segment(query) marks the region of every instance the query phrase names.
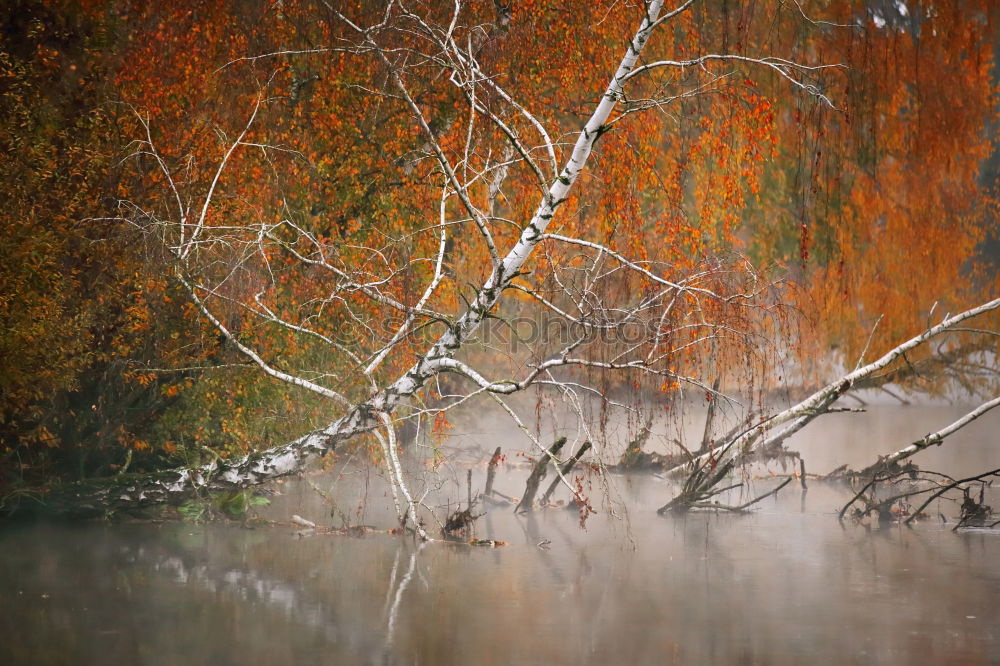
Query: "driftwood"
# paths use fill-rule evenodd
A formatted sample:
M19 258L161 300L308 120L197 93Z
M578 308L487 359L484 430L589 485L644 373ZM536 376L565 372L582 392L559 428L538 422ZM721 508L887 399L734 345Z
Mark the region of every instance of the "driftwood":
M317 528L317 524L294 513L291 517L291 522L302 527L313 529Z
M528 478L526 484L525 491L519 503L515 509L515 513L520 513L530 511L533 505L534 499L541 481L544 479L548 465L551 460L555 460L557 455L567 441L565 437L561 437L551 446L545 454L541 456Z

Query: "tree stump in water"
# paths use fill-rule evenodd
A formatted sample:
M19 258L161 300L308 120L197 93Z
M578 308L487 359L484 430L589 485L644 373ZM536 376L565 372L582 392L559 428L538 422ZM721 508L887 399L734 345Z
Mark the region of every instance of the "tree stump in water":
M592 446L590 441L585 441L581 447L577 452L560 470L562 476L565 477L579 460ZM541 505L548 505L550 497L554 491L560 479L558 475L551 483L547 489L540 502Z
M488 467L486 483L483 495L487 497L491 496L493 492L493 486L496 469L500 459L501 447L497 446L489 462Z
M532 507L536 493L541 482L545 476L548 463L555 457L567 441L565 437L561 437L549 448L546 454L542 456L533 469L527 480L525 491L520 502L515 509L515 513L530 511Z

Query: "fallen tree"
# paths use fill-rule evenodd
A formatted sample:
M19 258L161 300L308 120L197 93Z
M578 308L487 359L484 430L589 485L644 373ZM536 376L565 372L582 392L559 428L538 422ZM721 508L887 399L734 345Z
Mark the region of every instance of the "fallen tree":
M959 324L1000 309L1000 299L995 299L955 315L946 316L942 321L887 352L874 362L862 366L860 359L854 370L810 395L791 407L760 419L757 423L747 424L710 451L693 457L667 471L677 475L689 474L686 487L693 485L697 492L683 492L660 510L664 511L679 504L684 505L699 503L725 476L717 474L705 477L705 465L718 466L728 470L740 462L750 460L755 452L774 450L821 415L845 410L834 406L836 402L853 390L868 388L879 384L879 375L897 375L896 364L908 365L906 355L945 335L967 334L971 330L973 335L990 338L996 335L992 330L967 329ZM984 403L953 423L879 460L856 476L870 480L927 447L940 444L949 436L1000 404L999 396Z
M940 446L945 440L949 436L994 408L1000 405L1000 396L981 404L954 422L943 428L922 438L895 452L883 457L857 474L861 478L873 478L877 475L898 467L899 463L911 457L917 453L931 446Z
M403 304L385 285L400 273L391 269L387 279L369 279L370 261L382 253L361 251L356 265L346 266L343 249L292 220L246 224L230 219L213 224L214 215L226 217L226 207L220 201L224 177L241 152L261 151L266 162L282 149L250 140L270 93L262 86L243 128L227 142L222 157L203 182L177 173L158 146L149 120L139 118L145 133L134 155L153 160L167 198L150 208L129 200L120 202L127 220L145 232L157 235L175 259L175 274L202 315L237 350L273 378L321 395L345 411L328 425L285 445L235 460L218 459L199 467L79 483L52 489L38 500L50 512L88 513L179 502L196 492L246 487L299 471L354 436L371 432L381 444L401 518L407 517L418 530L417 505L402 477L391 414L439 375L452 372L472 381L479 391L500 397L542 382L558 367L591 364L590 359L569 356L584 340L575 341L519 381L490 381L456 356L496 307L504 291L515 287L534 295L556 312L563 311L530 286L515 283L535 248L544 241L581 245L596 253L595 265L607 259L660 285L657 293L626 309L626 321L689 292L716 299L714 292L696 285L701 274L675 282L658 276L609 249L589 241L546 233L548 227L587 164L597 140L611 129L612 113L641 73L660 67L685 67L688 63L637 63L653 32L690 8L693 0L661 15L663 1L655 0L639 12L639 24L607 86L581 128L561 168L557 166L557 148L537 119L483 70L466 43L479 31L476 24L455 27L464 7L457 2L452 15L419 16L395 1L388 3L377 22L364 28L334 9L332 19L346 46L316 50L376 59L387 78L387 91L409 109L442 180L439 223L430 227L438 242L434 256L404 262L403 269L429 262L435 268L415 305ZM268 299L280 287L275 279L274 255L280 255L332 280L320 308L345 293L404 317L387 340L376 340L375 352L365 360L312 324L314 313L297 321L287 317ZM259 319L342 352L367 387L368 398L356 401L302 373L282 371L223 321L227 315L212 304L236 305ZM416 32L434 71L445 71L466 99L470 115L463 169L457 168L431 120L418 103L406 78L410 64L394 49ZM448 200L456 201L466 217L457 223L472 226L488 256L488 275L459 313L449 316L426 307L442 282L450 226ZM496 202L506 176L517 165L525 169L541 192L537 207L503 256L495 242ZM443 323L444 331L395 379L380 386L375 371L427 321ZM511 125L511 113L539 132L548 165L538 163L536 148L525 145ZM474 123L477 116L485 118L489 129L482 141L487 154L471 171ZM804 68L789 62L762 59L758 62L805 88L793 75ZM234 288L246 292L239 279L250 275L264 283L247 301L231 293ZM485 202L475 201L473 183L492 180ZM488 92L506 111L495 111L476 98ZM661 359L648 358L625 366L654 368ZM602 325L566 315L585 330ZM498 161L489 143L499 141L504 148ZM661 98L653 107L669 105L676 97Z
M584 403L591 398L634 414L639 410L609 397L606 375L627 386L643 382L669 396L684 387L713 396L711 407L740 404L698 373L700 360L710 355L718 367L735 366L766 383L766 356L784 316L776 285L739 255L686 256L657 235L640 248L606 228L583 193L601 188L600 178L586 178L600 141L603 172L624 189L633 176L618 163L634 152L628 141L648 133L643 114L681 110L687 101L714 93L737 71L762 71L824 106L832 107L817 78L835 66L799 63L773 54L686 53L687 44L667 42L658 54L654 38L669 39L667 27L685 19L695 0L666 11L660 0L618 10L631 21L629 35L614 33L608 43L627 41L624 55L606 71L607 84L577 106L541 108L496 70L489 46L504 39L510 18L497 3L494 12L461 3L415 11L396 1L350 16L332 8L320 19L328 45L261 53L222 65L225 73L246 65L256 86L240 125L218 130L220 156L209 168L159 145L161 135L148 115L136 114L142 132L129 159L151 174L149 188L162 196L119 201L120 216L170 256L176 281L225 347L275 380L330 401L331 422L281 447L149 475L127 475L51 488L19 506L60 514L98 515L182 502L193 494L242 489L300 471L355 437L373 437L385 464L400 520L422 535L421 498L411 494L399 456L396 428L405 420L434 420L480 396L491 398L515 423L574 496L557 453L544 447L504 397L532 388L557 396L578 415L583 440L595 441ZM231 182L252 172L251 184L265 188L269 174L308 161L298 149L268 138L282 98L301 108L302 79L294 79L310 58L343 58L366 76L347 85L371 102L393 107L410 124L396 143L370 141L356 147L384 160L412 193L415 218L394 226L405 214L395 198L368 215L372 220L358 232L350 209L332 224L315 222L323 207L294 204L296 169L252 204ZM718 442L710 442L711 421L686 469L731 469L753 450L779 443L832 406L849 389L889 367L903 354L974 316L996 309L997 300L941 323L914 346L848 375L789 410L752 423ZM768 104L754 95L739 97L731 110L748 118L738 145L754 155ZM560 335L523 340L516 332L521 307L537 322L558 322ZM494 322L512 334L501 342L530 342L529 350L511 360L485 336ZM623 202L637 221L664 213L640 192ZM293 351L305 348L313 365L296 365ZM699 478L700 500L713 490ZM279 83L289 70L294 74L287 90ZM713 108L692 107L705 119ZM365 199L384 194L367 187ZM758 184L752 169L740 175ZM282 65L260 76L273 61Z
M172 470L146 475L124 475L55 487L42 497L34 497L23 506L54 514L95 515L134 510L163 503L179 503L195 492L231 491L297 472L345 439L375 427L360 416L372 407L361 405L334 424L281 447L233 461L218 459L199 468ZM661 513L678 508L705 508L710 498L729 488L717 488L738 464L750 458L754 451L779 445L820 416L838 411L834 403L857 386L867 387L866 381L879 373L893 371L893 365L911 351L955 330L962 322L1000 308L1000 298L952 316L891 350L874 362L858 368L791 407L744 428L712 449L668 470L676 475L688 474L682 493L660 509ZM899 464L927 447L942 444L948 436L1000 405L1000 397L983 403L951 424L877 461L855 476L871 482L893 471ZM544 455L535 467L538 479L533 486L537 489L550 460L555 460L561 445L543 449ZM521 501L531 503L528 492Z
M923 512L931 503L954 491L961 491L963 500L960 506L960 514L952 530L956 531L963 527L994 527L999 521L995 521L992 508L984 503L985 488L990 477L1000 476L1000 469L995 469L969 477L956 480L946 475L923 471L912 467L898 471L882 471L870 479L840 510L837 518L842 521L848 515L858 521L863 521L873 515L879 523L900 522L907 525L916 520L929 517ZM926 499L918 506L914 506L909 500L927 494ZM877 493L881 489L889 489L891 493L880 498ZM978 482L979 488L978 501L973 497L974 487ZM891 492L902 483L907 488L901 492ZM947 519L941 514L942 521Z

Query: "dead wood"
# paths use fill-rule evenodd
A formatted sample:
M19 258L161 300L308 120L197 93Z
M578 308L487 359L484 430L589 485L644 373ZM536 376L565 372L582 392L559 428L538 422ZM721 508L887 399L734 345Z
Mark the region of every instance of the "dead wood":
M620 472L641 471L659 471L679 464L691 457L690 452L684 451L689 454L682 460L669 456L664 456L654 452L644 452L643 448L651 434L652 417L650 416L646 423L629 443L620 458L618 464L611 467L612 471Z
M947 492L958 487L964 483L969 483L982 480L990 476L1000 476L1000 468L982 474L962 479L954 482L940 489L927 499L905 522L908 524L928 506L933 501ZM956 528L962 525L961 520ZM968 497L967 491L965 496Z
M560 470L562 476L564 477L569 474L572 469L579 460L592 446L590 441L585 441L577 452ZM560 480L558 475L550 484L540 501L541 506L547 506L551 496Z
M746 512L749 507L773 495L775 495L793 480L793 477L789 477L776 487L768 492L740 505L726 505L716 502L700 502L692 504L689 508L698 509L704 509L721 510L739 513Z
M731 459L721 462L712 458L708 458L702 462L696 463L692 471L687 478L680 493L666 504L658 509L657 513L661 515L671 512L684 512L698 504L703 503L722 492L743 485L735 484L721 488L716 488L720 481L727 476L736 463Z
M490 460L488 465L486 482L483 495L487 497L491 496L493 492L493 487L496 470L498 464L501 456L501 447L497 446Z
M453 538L457 536L467 536L472 533L475 521L484 514L477 514L473 513L472 506L463 510L457 510L448 516L441 530L442 536L446 538Z
M528 478L526 484L525 491L520 502L515 509L515 513L520 513L530 511L533 505L535 495L541 482L545 477L548 464L552 460L556 460L556 456L567 441L565 437L561 437L549 448L545 455L541 456Z

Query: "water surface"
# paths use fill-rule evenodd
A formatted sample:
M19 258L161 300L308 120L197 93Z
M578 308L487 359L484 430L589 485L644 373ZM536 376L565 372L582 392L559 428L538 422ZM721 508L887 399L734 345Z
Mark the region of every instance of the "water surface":
M501 549L439 543L425 544L380 532L357 537L319 535L300 537L293 526L247 528L229 524L136 524L20 525L0 531L0 664L618 664L805 664L1000 664L1000 531L976 530L954 533L937 518L913 528L870 529L850 523L840 526L833 513L849 495L845 488L813 482L807 492L791 485L748 516L693 514L676 518L657 518L653 510L671 495L666 482L653 476L617 477L613 504L603 501L594 480L595 515L581 529L576 511L553 509L517 518L508 507L493 507L478 523L477 535L507 541ZM283 521L294 512L329 526L343 519L391 527L391 504L377 474L363 471L348 477L322 476L286 483L265 516ZM977 464L993 454L991 438L980 436L955 465ZM497 488L517 495L526 470L512 465L499 473ZM309 486L336 489L340 514L330 518L330 505ZM465 498L461 483L447 481L438 495ZM749 478L746 493L766 491L775 481ZM958 507L943 502L932 511L951 519ZM483 468L475 468L474 486L481 487ZM464 481L464 468L455 467L451 475ZM1000 507L1000 496L992 490L990 503Z

